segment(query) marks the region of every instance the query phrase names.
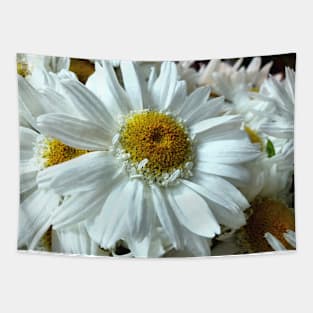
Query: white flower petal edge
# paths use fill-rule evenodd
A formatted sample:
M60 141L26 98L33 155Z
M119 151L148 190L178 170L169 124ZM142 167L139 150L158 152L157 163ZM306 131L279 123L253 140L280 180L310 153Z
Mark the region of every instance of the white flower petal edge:
M112 136L110 136L110 132L103 127L95 123L93 123L67 115L59 113L55 113L53 114L48 114L40 115L37 119L37 126L43 134L50 137L57 138L69 146L81 149L92 150L106 150L110 145Z
M62 230L53 230L52 243L52 252L71 254L93 256L101 256L109 254L99 248L98 244L91 239L88 234L84 225L84 224L80 223L71 227L60 229Z
M122 114L127 114L131 108L131 104L124 90L120 85L117 79L113 69L111 65L106 62L102 62L103 66L97 63L95 65L95 71L88 79L85 86L97 95L99 99L103 101L112 116L118 116Z
M59 196L54 193L55 192L44 190L37 190L29 196L21 203L20 210L19 235L19 239L18 246L21 248L26 247L31 250L36 246L40 239L43 235L48 229L51 224L51 219L53 211L57 206L59 201Z
M264 234L264 237L267 241L270 246L276 251L283 251L287 250L279 240L274 236L270 233L268 232Z
M288 230L287 231L287 232L283 234L285 235L283 235L286 240L292 247L296 248L296 233L294 231Z
M167 192L167 197L172 209L173 209L179 222L192 232L198 235L205 237L211 238L220 233L220 227L205 200L195 192L191 189L184 185L180 185L173 188Z
M38 184L41 188L45 188L52 186L57 193L66 195L74 191L78 192L94 190L98 185L101 189L105 185L107 185L107 178L113 179L118 172L117 164L111 153L103 151L97 151L95 152L88 153L79 157L63 163L47 168L39 173L37 179Z

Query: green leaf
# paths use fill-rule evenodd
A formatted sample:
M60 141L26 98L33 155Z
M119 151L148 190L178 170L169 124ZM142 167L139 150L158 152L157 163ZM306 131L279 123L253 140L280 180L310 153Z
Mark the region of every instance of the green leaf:
M266 146L266 150L269 158L273 157L276 154L274 146L272 142L270 142L272 141L268 139Z

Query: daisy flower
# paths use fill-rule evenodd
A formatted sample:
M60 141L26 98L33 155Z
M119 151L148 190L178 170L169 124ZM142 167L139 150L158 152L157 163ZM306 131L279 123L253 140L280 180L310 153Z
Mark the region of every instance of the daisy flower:
M256 97L262 100L267 101L273 105L276 109L276 114L272 116L270 120L262 124L262 130L266 133L274 137L281 138L289 140L293 140L294 134L294 116L295 94L295 72L291 69L287 67L285 70L285 78L283 81L279 81L273 77L268 78L262 85L260 89L260 93Z
M247 68L242 66L243 58L237 60L233 66L228 63L218 59L212 60L206 65L201 66L200 70L195 75L194 71L190 69L191 62L180 62L179 66L181 70L181 76L190 81L190 85L192 85L192 81L196 86L209 86L212 88L212 92L217 95L224 96L226 100L234 102L238 93L254 88L258 89L267 76L272 65L272 61L268 63L261 68L261 57L254 57L251 61Z
M243 127L248 134L252 142L258 142L261 144L262 156L248 165L252 172L252 180L247 187L244 186L241 190L251 202L257 196L280 199L290 204L292 203L290 188L292 183L293 165L293 140L290 140L293 135L294 85L294 72L287 68L286 73L286 80L280 81L273 77L265 80L260 89L260 92L252 92L244 91L237 93L235 101L225 106L228 114L240 114L244 121Z
M245 253L254 253L271 251L276 250L291 250L296 248L295 233L295 221L294 210L285 205L284 203L278 200L257 198L252 204L247 213L249 215L247 219L247 224L237 231L233 231L223 236L219 236L219 241L212 250L212 255L242 254Z
M36 180L38 173L43 169L66 161L88 152L86 151L73 148L66 145L54 138L48 137L40 133L36 120L39 115L54 112L70 112L72 115L77 113L67 106L66 100L51 89L46 89L44 94L38 91L22 77L18 75L18 85L19 107L21 119L20 134L20 188L21 200L19 216L19 231L18 248L34 249L38 244L42 237L53 223L54 214L58 213L57 208L62 201L62 197L49 188L42 189L38 188Z
M85 220L88 233L102 248L109 249L119 240L129 236L134 240L140 242L152 233L154 228L161 226L175 249L180 249L191 245L195 255L208 255L209 249L206 238L211 238L220 233L219 223L235 228L242 226L246 220L242 211L250 205L244 197L227 179L231 178L239 181L248 179L249 173L241 164L259 157L259 145L251 143L245 133L240 130L241 119L237 116L219 116L219 107L214 100L207 100L210 90L206 87L197 89L187 97L186 92L186 83L178 80L176 65L170 62L163 63L158 78L153 71L147 84L137 64L122 61L121 66L124 89L120 85L110 64L96 65L96 71L88 80L85 86L76 81L70 80L62 82L65 94L72 99L73 105L84 114L83 119L60 113L41 115L36 119L42 133L79 150L92 151L77 158L40 171L37 181L42 188L52 188L57 194L70 195L60 206L60 214L53 225L56 229Z

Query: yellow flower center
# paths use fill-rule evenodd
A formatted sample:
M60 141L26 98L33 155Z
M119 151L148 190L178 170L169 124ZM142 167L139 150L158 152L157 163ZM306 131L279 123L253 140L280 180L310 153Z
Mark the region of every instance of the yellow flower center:
M258 88L260 87L252 87L252 89L251 87L249 91L252 92L258 93L260 89Z
M264 149L262 138L258 135L256 131L252 130L250 127L246 126L245 125L244 129L248 135L251 142L254 143L259 143L261 147L261 151L263 151L263 147Z
M22 76L25 77L30 74L29 68L27 64L28 63L22 62L18 62L17 65L17 73Z
M125 153L129 155L129 160L134 164L138 164L146 159L144 170L155 176L160 176L165 173L171 173L173 170L182 169L187 162L191 161L191 143L187 133L183 125L178 122L172 117L166 114L153 111L146 111L133 114L126 119L125 123L121 129L119 141Z
M247 225L243 227L246 241L247 240L253 252L273 251L273 250L267 242L263 235L267 232L269 232L273 235L288 249L293 249L284 238L283 234L288 230L295 231L295 219L293 211L279 201L267 199L265 200L255 201L251 207L253 214L248 218Z
M47 167L59 164L77 157L89 152L88 150L83 150L74 148L66 145L60 141L56 139L50 139L46 138L44 143L44 147L41 155L44 160L44 167Z

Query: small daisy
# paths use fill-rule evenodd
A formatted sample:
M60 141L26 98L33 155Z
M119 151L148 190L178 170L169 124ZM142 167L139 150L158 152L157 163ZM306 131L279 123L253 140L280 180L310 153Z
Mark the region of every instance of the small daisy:
M18 244L19 248L35 249L42 237L53 223L54 214L57 214L57 208L62 201L62 197L49 188L42 189L37 186L36 178L39 172L43 169L64 162L88 152L88 151L76 149L68 146L56 139L42 135L39 130L36 121L37 116L44 113L55 112L62 112L67 111L76 114L67 107L67 102L60 96L51 90L47 90L44 94L34 89L22 76L18 77L19 104L22 126L20 126L20 187L21 201L19 217L19 235Z
M187 79L189 78L193 81L195 81L197 86L210 86L214 94L224 96L226 100L231 102L235 101L237 94L241 92L259 88L262 83L267 77L273 62L268 63L261 68L261 57L254 57L251 61L247 68L242 66L243 58L237 60L233 66L228 63L217 59L216 60L212 60L206 65L202 66L196 76L193 75L191 70L187 67L188 63L181 63L180 68L182 68L182 76Z
M276 110L276 114L272 116L270 120L262 125L262 131L274 137L287 139L289 140L293 140L294 134L294 117L295 95L295 72L291 69L287 67L285 70L285 80L279 81L273 77L268 78L262 85L260 89L260 93L256 96L261 100L268 101Z
M76 81L70 80L62 82L65 94L79 110L84 113L83 119L64 114L51 114L41 115L37 120L40 130L45 134L79 150L92 151L70 161L42 170L36 179L42 188L52 188L57 194L72 195L60 205L60 214L54 222L54 227L59 228L86 220L86 226L89 234L102 248L109 249L119 240L130 236L134 240L140 242L152 233L154 228L160 226L168 237L173 247L178 250L191 245L195 255L207 255L210 249L205 238L211 238L220 233L219 223L237 229L246 222L242 211L250 205L243 196L227 179L231 178L239 181L248 179L249 172L241 165L259 156L259 145L251 143L245 133L240 130L241 120L238 116L219 116L219 109L214 99L207 101L210 89L205 87L197 89L190 95L186 96L186 82L179 81L175 64L170 62L163 63L158 78L152 71L147 84L137 63L121 62L121 68L124 90L120 85L110 64L96 65L96 71L88 80L85 86Z
M292 196L290 193L290 189L292 182L293 168L293 155L294 149L293 144L293 140L287 139L293 131L293 106L287 106L290 113L284 112L287 118L284 118L279 107L287 99L287 95L285 91L285 86L295 86L291 82L292 79L280 82L276 78L272 77L265 81L261 87L260 93L244 91L237 94L235 101L225 106L227 114L239 114L244 120L244 128L252 142L260 143L262 152L261 157L254 161L248 165L252 172L252 180L248 186L241 188L241 190L250 202L257 196L274 198L283 200L287 203L292 204ZM271 136L276 134L277 124L273 125L279 120L284 120L280 133L285 135ZM287 77L292 75L290 71ZM294 100L288 102L293 103ZM291 87L290 90L295 90Z
M270 199L256 199L251 205L250 212L247 220L247 224L237 231L233 231L228 234L219 237L218 243L212 248L212 255L240 254L245 253L251 253L266 252L276 250L291 250L295 249L295 221L294 210L288 207L281 201Z

